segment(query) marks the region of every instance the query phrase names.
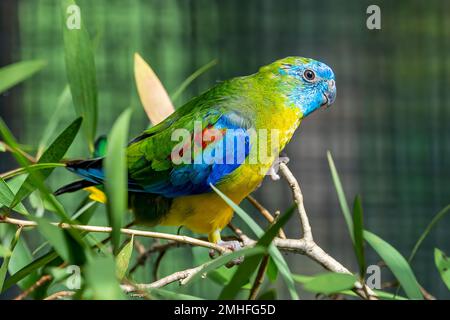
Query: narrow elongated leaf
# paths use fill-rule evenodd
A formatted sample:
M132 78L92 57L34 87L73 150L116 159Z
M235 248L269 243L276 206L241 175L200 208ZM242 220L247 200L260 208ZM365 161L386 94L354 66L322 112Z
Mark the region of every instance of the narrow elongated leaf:
M7 248L0 244L0 256L1 258L5 258L10 257L12 252L11 251L11 250Z
M173 102L177 100L190 84L197 78L204 73L217 64L217 59L214 59L201 67L188 77L183 82L171 96L171 98Z
M151 68L138 53L135 53L134 58L134 71L136 84L140 99L146 113L152 124L156 125L175 111L174 107L167 93L159 79Z
M358 195L355 199L353 209L353 224L354 244L354 248L358 263L359 267L359 273L361 278L364 278L366 271L364 249L363 228L363 211L360 197Z
M116 258L116 270L117 278L120 280L124 278L128 269L129 264L131 257L133 249L134 239L133 235L131 239L122 249L121 249Z
M277 280L278 274L278 269L272 257L269 257L269 261L266 273L268 278L271 282L275 282Z
M91 41L88 33L84 25L82 16L78 6L74 0L62 0L61 5L62 11L63 31L66 71L75 110L77 114L83 118L83 131L88 143L89 149L92 153L94 149L94 141L96 134L97 118L98 118L96 73L94 57Z
M368 231L363 231L364 238L369 244L380 256L395 276L403 288L407 296L411 299L423 299L423 296L421 292L420 287L410 266L404 257L393 247L388 243L376 235Z
M22 268L18 270L10 277L6 280L3 288L3 292L8 289L15 284L25 279L28 275L32 274L41 267L46 265L57 258L58 254L54 251L51 251L43 256L22 267Z
M373 291L375 294L377 298L385 300L408 300L408 298L401 296L397 295L397 294L384 291L380 290L373 289ZM350 290L344 290L336 293L340 294L354 297L358 297L358 295L354 292Z
M450 290L450 259L446 256L444 252L436 248L435 248L434 252L435 264L440 274L443 281L449 290Z
M259 255L255 255L247 259L241 264L229 283L224 287L219 297L220 300L229 299L234 299L243 285L247 283L252 275L257 269L263 255L263 254ZM289 219L294 211L295 206L293 206L284 214L280 218L276 223L270 226L270 227L258 241L256 245L267 249L277 235L279 231Z
M447 205L447 206L440 211L439 211L426 228L417 241L409 257L408 261L411 263L415 256L419 248L427 236L438 222L443 218L449 213L450 213L450 205Z
M55 163L60 161L63 157L73 142L80 128L82 122L82 118L78 118L67 127L53 142L44 152L36 164ZM37 187L32 184L32 177L28 177L25 181L22 186L16 194L13 204L17 204L34 191ZM40 170L40 178L44 180L53 172L54 168L50 167L51 168Z
M351 239L354 243L353 226L352 217L341 182L330 151L327 151L327 158L328 160L333 182L338 196L339 203L347 225Z
M147 290L152 298L164 300L204 300L203 298L191 295L184 294L178 293L164 289L158 288L149 288Z
M99 300L121 300L126 298L120 287L116 277L115 262L112 256L109 255L104 257L95 257L86 265L85 274L86 283L93 292L93 298Z
M38 171L46 169L52 169L58 167L62 167L66 166L62 163L42 163L38 164L34 164L28 165L25 167L18 168L5 173L2 176L3 179L10 179L16 176L22 175L27 173L30 171ZM21 187L25 180L25 179L21 182Z
M29 175L31 178L31 182L38 188L41 193L43 200L47 201L53 208L59 217L66 223L70 223L72 222L62 206L48 189L39 173L29 170ZM0 133L5 141L12 149L13 155L17 161L21 166L25 168L29 166L29 162L23 155L18 148L18 145L14 137L6 125L0 117ZM68 231L71 235L80 245L84 245L82 238L77 230L70 228Z
M292 275L286 262L280 251L275 246L271 245L269 248L269 254L273 259L288 288L291 298L295 300L299 298L295 288L294 279L293 281ZM262 228L241 208L237 205L229 198L219 190L211 184L212 189L228 204L259 238L263 236L264 232Z
M55 110L53 111L49 120L44 130L40 142L39 140L37 156L39 157L49 144L51 140L54 135L58 125L59 124L64 110L67 109L71 101L70 87L67 84L58 98Z
M129 121L131 114L131 110L127 109L119 116L114 125L108 138L107 153L104 165L105 169L106 179L105 187L107 196L107 209L109 221L112 228L112 242L115 254L118 253L120 242L120 229L123 223L123 218L127 210L127 166L125 145L127 141Z
M55 250L64 261L73 264L79 265L83 265L85 261L84 251L69 235L67 231L59 228L49 223L46 219L37 217L33 217L33 220L37 222L38 225L38 229L47 241L52 245Z
M407 300L407 298L391 293L380 290L373 290L378 298L382 299L395 300ZM304 284L310 281L315 277L311 276L308 276L304 275L294 274L293 277L295 281L301 284ZM358 295L354 292L350 290L342 290L344 291L336 292L337 293L354 297L358 297Z
M11 258L11 254L10 256L4 257L3 262L0 268L0 292L3 291L4 283L8 269ZM14 237L12 239L9 248L9 252L14 252L14 250L19 240L20 235L22 230L22 228L18 228L16 232Z
M6 182L1 178L0 179L0 207L5 206L7 207L11 207L11 203L12 203L14 198L14 194L11 190ZM19 203L12 209L24 215L28 215L29 214L25 207L24 207L22 203Z
M355 275L340 273L326 273L315 276L304 284L304 289L308 291L317 293L330 294L335 293L353 288L357 278Z
M46 62L42 60L33 60L29 61L25 61L19 62L0 68L0 94L17 84L25 80L33 75L40 70L46 66Z

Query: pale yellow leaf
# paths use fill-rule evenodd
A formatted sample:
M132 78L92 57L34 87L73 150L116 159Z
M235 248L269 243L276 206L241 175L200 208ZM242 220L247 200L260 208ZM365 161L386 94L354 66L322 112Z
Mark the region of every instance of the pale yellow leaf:
M134 58L134 71L137 88L141 102L147 115L152 124L155 125L162 121L171 114L175 110L169 96L158 77L151 68L138 53L135 53Z

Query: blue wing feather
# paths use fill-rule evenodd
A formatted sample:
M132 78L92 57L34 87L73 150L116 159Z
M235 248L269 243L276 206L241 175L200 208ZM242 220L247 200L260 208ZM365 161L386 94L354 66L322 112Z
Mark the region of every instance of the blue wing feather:
M164 171L152 171L150 161L144 169L146 175L160 175L161 177L150 183L144 184L140 181L130 178L129 177L128 186L129 191L157 194L170 198L181 196L211 192L210 184L216 184L229 175L244 162L251 149L250 140L248 135L249 123L236 112L230 112L219 117L215 123L210 124L211 128L223 131L223 138L207 145L202 154L195 157L202 157L202 162L194 159L193 163L174 166ZM102 184L105 178L102 163L102 158L89 161L84 161L82 165L70 167L70 169L87 180L95 183ZM243 145L239 145L240 141L244 142Z

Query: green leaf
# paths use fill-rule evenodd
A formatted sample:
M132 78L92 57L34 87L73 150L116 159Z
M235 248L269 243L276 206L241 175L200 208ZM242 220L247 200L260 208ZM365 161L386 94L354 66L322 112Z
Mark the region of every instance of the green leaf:
M44 237L52 245L55 250L64 261L72 264L81 265L85 264L85 257L84 253L83 248L78 245L70 236L67 231L59 228L53 225L43 218L36 217L32 217L33 220L37 222L39 231Z
M17 84L25 80L30 77L34 74L42 69L46 64L46 62L42 60L33 60L29 61L24 61L12 64L4 67L0 69L0 94Z
M48 253L26 265L22 267L15 272L11 272L12 274L5 282L2 293L13 285L23 280L29 275L34 273L35 271L51 262L60 256L53 250Z
M70 218L65 211L64 207L56 200L55 196L51 193L41 177L38 172L34 172L31 170L29 170L29 175L34 186L36 186L40 192L43 198L43 200L48 202L52 206L56 213L65 223L72 224L72 222ZM29 161L23 156L19 149L14 137L6 125L0 117L0 132L3 137L5 141L13 150L13 154L17 161L22 167L26 167L29 165ZM86 248L84 249L89 250L83 240L78 230L72 228L68 228L67 231L75 241L79 243L81 247Z
M443 281L449 290L450 290L450 260L445 254L445 253L440 250L436 248L435 248L434 252L435 264L440 274Z
M387 300L408 300L406 297L400 296L394 293L387 292L380 290L376 290L374 289L373 291L377 297L377 298ZM354 297L358 297L358 295L354 292L350 290L344 290L336 293L340 294Z
M293 278L297 283L304 284L313 279L314 278L313 276L309 276L297 274L292 274Z
M64 208L62 206L56 199L48 189L39 173L32 170L28 170L29 175L33 184L37 186L45 200L46 200L52 205L56 212L65 222L70 223L70 220L65 212ZM27 169L29 165L29 161L25 158L20 150L16 141L14 137L7 126L0 117L0 133L5 141L12 149L12 153L18 163L23 167ZM79 233L72 229L69 231L76 236Z
M133 249L134 239L133 235L130 241L126 244L118 254L116 258L116 270L117 278L121 280L122 279L124 278L128 269L129 264L131 257Z
M66 166L62 163L43 163L39 164L32 164L28 165L25 167L18 168L10 171L2 175L3 179L10 179L17 176L29 173L31 171L38 171L53 168L59 167L63 167ZM21 187L25 180L25 178L22 182Z
M83 132L88 143L89 149L92 153L94 149L94 140L96 135L97 119L98 117L96 72L93 49L89 35L84 25L82 17L80 17L80 28L69 28L67 24L69 20L73 18L76 13L69 11L77 3L73 0L61 0L62 8L63 34L64 42L66 71L76 113L83 118Z
M284 258L279 250L275 246L271 245L269 248L269 254L273 259L288 288L288 290L292 299L296 300L299 298L295 288L295 284L288 266ZM211 184L212 189L228 204L259 238L263 236L264 232L262 228L241 208L237 205L223 193Z
M0 244L0 257L5 258L10 257L12 253L11 250L5 247Z
M171 291L163 289L157 288L150 288L146 290L146 291L150 293L151 297L155 299L168 300L203 300L205 299L199 297L185 294L178 293Z
M269 280L269 281L274 282L277 280L278 274L278 269L272 257L269 257L269 261L266 273Z
M67 127L53 142L44 152L36 164L58 163L63 157L73 142L80 128L82 122L82 118L78 118ZM32 177L28 177L25 181L22 186L16 194L15 198L13 203L15 204L21 201L37 188L32 183ZM54 167L49 168L41 170L39 178L43 181L54 171Z
M354 244L354 248L358 263L359 267L359 273L361 278L363 279L366 272L365 257L364 253L363 224L363 211L360 196L357 196L354 201L353 212L353 224Z
M93 298L99 300L121 300L126 298L120 287L119 283L116 277L115 262L112 256L108 255L103 257L98 256L93 258L86 266L85 275L86 283L93 293Z
M254 272L258 269L258 265L263 257L263 253L259 255L255 255L249 258L245 259L243 263L240 265L230 281L223 289L219 297L219 299L223 300L228 299L230 300L235 298L242 286L246 284L249 280ZM264 234L258 241L256 245L267 249L277 235L279 231L291 217L294 210L295 206L292 206L286 213L281 216L275 224L271 225L267 231Z
M48 121L38 145L38 150L37 154L41 155L45 148L49 145L50 141L54 135L58 125L61 121L61 116L62 118L63 111L67 109L71 101L70 87L67 84L64 89L58 98L56 106L50 117L49 121Z
M324 273L313 277L304 284L304 289L308 291L318 293L322 293L327 295L335 293L353 288L357 278L355 275L340 273Z
M4 284L9 265L11 258L11 253L8 257L4 257L3 262L0 268L0 292L3 291ZM22 229L23 228L19 228L16 232L14 237L12 239L9 248L9 252L14 252L14 250L19 240Z
M347 225L351 239L354 243L353 226L352 217L350 211L341 182L336 168L330 151L327 151L327 156L331 172L332 178L338 197L339 203Z
M414 247L409 257L408 261L411 263L415 256L420 246L423 242L427 236L438 222L448 213L450 212L450 205L448 205L440 211L436 215L429 224L424 231L414 246Z
M1 178L0 179L0 207L2 206L11 207L11 204L14 198L14 194L5 181ZM24 215L29 215L28 211L26 209L23 205L22 203L19 203L12 209Z
M423 296L421 292L420 287L411 268L405 258L392 246L376 235L368 231L363 231L364 238L369 244L380 256L395 276L403 288L407 296L411 299L423 299Z
M127 169L126 150L125 148L127 140L129 122L131 114L131 109L127 109L119 116L114 125L108 138L107 155L104 161L105 173L106 178L105 187L107 198L107 209L110 226L112 227L112 242L114 250L114 254L118 253L120 242L120 229L123 223L123 218L127 210L127 182L128 178Z
M204 73L217 64L218 60L217 59L213 59L213 60L204 65L196 71L183 81L183 82L171 96L171 99L173 102L177 100L190 84L197 78Z
M258 300L277 300L277 293L276 289L270 289L261 294L257 299Z

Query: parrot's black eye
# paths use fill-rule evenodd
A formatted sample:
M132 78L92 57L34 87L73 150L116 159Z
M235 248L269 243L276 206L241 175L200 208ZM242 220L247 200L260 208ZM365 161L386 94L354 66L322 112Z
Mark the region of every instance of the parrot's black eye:
M314 72L311 70L308 69L304 71L303 76L305 80L310 82L314 80L316 76Z

